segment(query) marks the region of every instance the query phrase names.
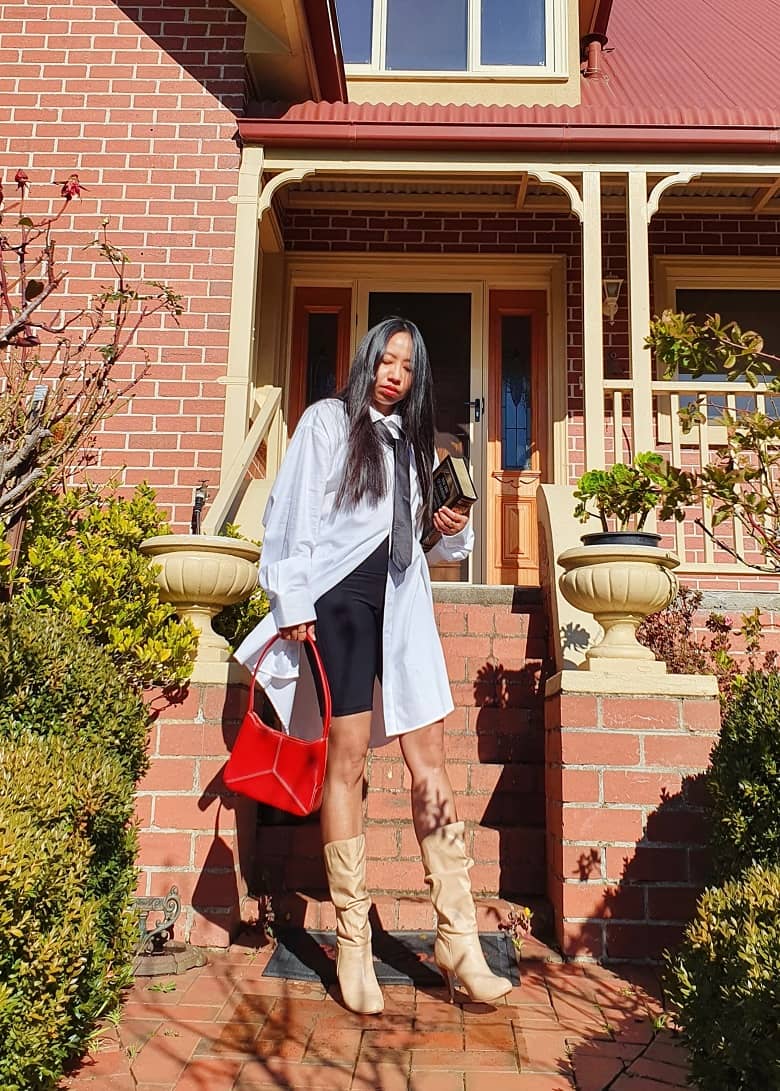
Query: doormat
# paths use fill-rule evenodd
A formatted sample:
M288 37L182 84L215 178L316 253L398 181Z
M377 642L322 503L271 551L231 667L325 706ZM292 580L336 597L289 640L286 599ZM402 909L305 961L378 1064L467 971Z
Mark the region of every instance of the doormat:
M387 985L413 985L417 987L442 987L443 981L433 959L434 932L401 931L383 932L375 931L372 940L375 971L379 983ZM319 981L327 987L335 983L336 936L334 932L308 931L300 927L278 930L276 948L264 971L263 976L305 981ZM479 933L480 942L487 962L493 972L509 979L513 985L521 984L518 965L510 940L505 932Z

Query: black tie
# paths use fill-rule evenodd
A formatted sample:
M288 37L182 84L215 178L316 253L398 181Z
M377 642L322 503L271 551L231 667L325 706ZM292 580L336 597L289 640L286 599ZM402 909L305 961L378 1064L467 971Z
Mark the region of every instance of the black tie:
M384 422L379 421L376 426L383 441L394 449L394 484L393 517L390 558L395 568L400 572L404 572L409 566L412 559L413 537L412 529L409 444L404 435L397 439Z

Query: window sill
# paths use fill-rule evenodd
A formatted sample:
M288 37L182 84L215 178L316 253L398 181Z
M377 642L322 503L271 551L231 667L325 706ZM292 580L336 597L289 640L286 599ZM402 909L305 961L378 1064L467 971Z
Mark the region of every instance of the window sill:
M534 82L566 82L569 78L568 73L541 68L511 73L492 70L470 72L392 71L366 70L362 68L354 70L347 66L345 70L349 82L403 82L407 81L424 82L472 83L477 82L521 83Z

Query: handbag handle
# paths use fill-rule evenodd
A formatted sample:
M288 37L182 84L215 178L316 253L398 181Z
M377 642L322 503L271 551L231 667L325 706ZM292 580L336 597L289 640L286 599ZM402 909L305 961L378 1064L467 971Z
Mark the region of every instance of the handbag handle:
M307 634L303 643L307 644L317 669L318 678L315 682L319 681L323 696L323 708L322 712L323 724L323 738L327 740L329 734L332 711L332 706L330 690L323 663L315 641ZM257 671L263 659L274 644L283 638L277 633L270 638L261 650L253 671L249 691L249 710L253 709Z

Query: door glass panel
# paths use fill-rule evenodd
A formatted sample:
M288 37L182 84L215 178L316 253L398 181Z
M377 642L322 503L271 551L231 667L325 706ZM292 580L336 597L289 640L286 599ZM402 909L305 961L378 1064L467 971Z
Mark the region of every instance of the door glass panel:
M545 0L481 0L481 63L485 65L544 65L546 61L545 32Z
M322 398L329 397L335 392L338 354L338 313L309 313L307 317L308 325L306 371L306 406Z
M450 454L459 455L470 461L470 412L467 403L470 399L471 294L461 293L372 292L369 297L369 328L387 317L401 316L417 324L425 341L431 364L434 386L435 410L435 442L440 457ZM453 564L431 566L432 579L440 580L468 580L468 565L466 561Z
M467 0L387 0L386 57L386 69L393 70L434 71L465 71L467 67Z
M502 468L508 470L524 470L531 467L532 444L531 352L532 342L531 317L526 315L502 315L501 320L501 432Z
M367 64L371 62L372 54L373 0L336 0L336 7L343 58L345 63Z

